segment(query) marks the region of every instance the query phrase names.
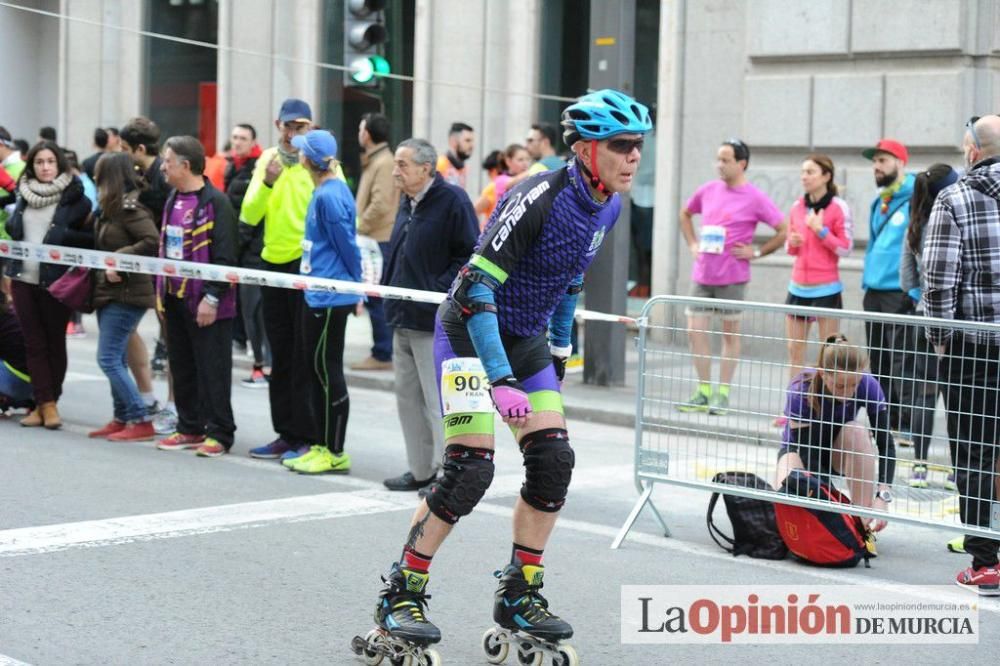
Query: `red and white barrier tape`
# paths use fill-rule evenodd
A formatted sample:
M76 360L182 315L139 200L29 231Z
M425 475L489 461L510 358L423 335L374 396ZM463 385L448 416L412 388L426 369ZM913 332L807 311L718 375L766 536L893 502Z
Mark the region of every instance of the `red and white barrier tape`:
M349 294L435 304L440 304L447 297L444 293L331 279L305 275L298 275L254 269L190 262L153 257L6 240L0 240L0 259L26 260L103 270L113 269L118 271L222 282L333 293ZM635 318L579 309L574 314L580 319L629 324L635 323Z

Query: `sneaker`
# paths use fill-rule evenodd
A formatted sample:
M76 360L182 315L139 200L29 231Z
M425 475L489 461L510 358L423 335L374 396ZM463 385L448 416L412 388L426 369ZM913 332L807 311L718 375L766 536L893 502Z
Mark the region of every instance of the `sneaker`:
M929 484L927 479L928 471L926 466L921 464L915 464L912 469L911 475L909 481L909 487L914 488L928 488Z
M88 433L88 438L105 438L124 429L126 426L125 422L115 419L113 419L102 427Z
M165 373L167 366L167 349L165 344L162 339L158 339L155 346L153 358L151 360L151 371L156 374L161 374Z
M372 356L370 356L365 359L357 363L352 364L350 367L351 370L364 371L391 371L393 367L392 361L382 361L377 359Z
M254 448L249 451L249 456L253 458L262 459L276 459L280 458L289 451L294 449L294 445L279 437L269 443L259 447Z
M178 420L176 412L168 407L161 410L154 415L152 421L156 434L167 435L176 431Z
M156 448L162 450L169 451L196 448L205 441L205 437L201 435L191 435L175 432L157 443Z
M317 474L345 474L350 472L351 462L350 456L346 453L336 454L324 446L320 452L313 456L303 456L293 459L289 468L296 473L309 475Z
M71 321L67 323L66 337L70 339L78 339L86 337L86 332L82 323L78 324Z
M584 361L583 356L579 354L573 354L566 360L565 370L566 374L575 374L583 372Z
M317 454L319 449L326 449L317 445L310 446L304 445L293 451L289 451L282 455L281 460L281 464L290 470L292 469L292 465L297 463Z
M708 413L712 415L724 415L728 412L729 404L728 396L720 394L714 394L709 400L709 406Z
M685 413L704 412L709 412L709 397L705 395L700 390L696 390L692 395L687 402L681 403L676 406L677 410Z
M281 455L280 460L283 464L286 460L291 460L310 452L311 448L309 445L300 445L290 449Z
M996 564L992 566L976 568L970 567L960 572L956 578L956 584L963 588L972 590L983 596L1000 596L1000 569L999 571Z
M953 471L948 474L944 483L945 490L953 491L957 491L957 486L955 472Z
M146 412L147 416L151 421L155 416L156 414L160 412L163 408L157 400L154 400L152 403L146 406ZM164 434L170 434L168 433L161 433Z
M211 437L206 437L201 445L197 447L196 455L200 457L219 457L229 452L224 445L217 440Z
M242 387L250 388L267 388L269 384L269 377L265 374L261 368L254 368L249 378L241 380Z
M399 476L386 479L382 482L389 491L410 491L419 490L429 486L436 480L436 475L432 475L429 479L421 480L416 479L412 472L407 471Z
M966 552L964 547L965 535L961 535L946 543L948 552L963 554Z
M152 422L144 421L139 422L128 424L121 430L106 437L109 441L132 442L153 440L156 435Z

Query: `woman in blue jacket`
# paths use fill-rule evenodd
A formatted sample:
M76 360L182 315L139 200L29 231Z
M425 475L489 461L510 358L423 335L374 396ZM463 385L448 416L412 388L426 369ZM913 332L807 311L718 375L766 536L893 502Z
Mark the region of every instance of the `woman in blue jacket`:
M307 290L301 330L310 371L304 382L302 399L303 417L313 435L312 446L296 455L287 457L282 463L291 470L303 474L347 473L350 469L350 456L343 451L349 411L349 398L343 370L344 341L347 319L361 300L360 296ZM309 172L316 186L308 208L300 271L304 275L357 282L361 281L361 260L355 237L355 202L346 184L337 177L337 141L328 131L314 130L302 136L295 137L291 143L299 150L300 160Z

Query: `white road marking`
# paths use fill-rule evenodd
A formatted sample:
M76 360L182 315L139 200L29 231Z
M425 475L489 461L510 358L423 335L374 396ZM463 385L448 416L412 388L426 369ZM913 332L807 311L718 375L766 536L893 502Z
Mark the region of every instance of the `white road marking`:
M0 654L0 666L30 666L30 664L15 659L4 655Z
M274 523L317 520L390 511L402 508L398 503L390 503L374 497L353 493L329 493L143 515L14 529L0 531L0 557L51 552L77 547L88 547L127 543L158 538L170 538L228 531Z

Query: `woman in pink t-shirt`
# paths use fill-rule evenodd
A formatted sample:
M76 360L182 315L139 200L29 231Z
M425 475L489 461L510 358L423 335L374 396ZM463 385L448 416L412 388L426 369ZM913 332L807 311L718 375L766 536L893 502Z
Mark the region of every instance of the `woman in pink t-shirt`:
M839 260L849 255L853 246L853 223L850 210L846 202L838 196L838 190L834 181L834 164L828 156L820 154L809 154L801 166L801 181L805 194L794 203L789 213L789 231L786 242L786 251L795 258L786 304L838 309L842 309L842 285L839 273ZM818 320L819 338L824 340L838 330L838 319L831 317L813 317L798 315L787 315L786 320L789 360L789 375L792 379L803 369L806 343L812 322ZM783 416L775 420L775 426L784 426Z

